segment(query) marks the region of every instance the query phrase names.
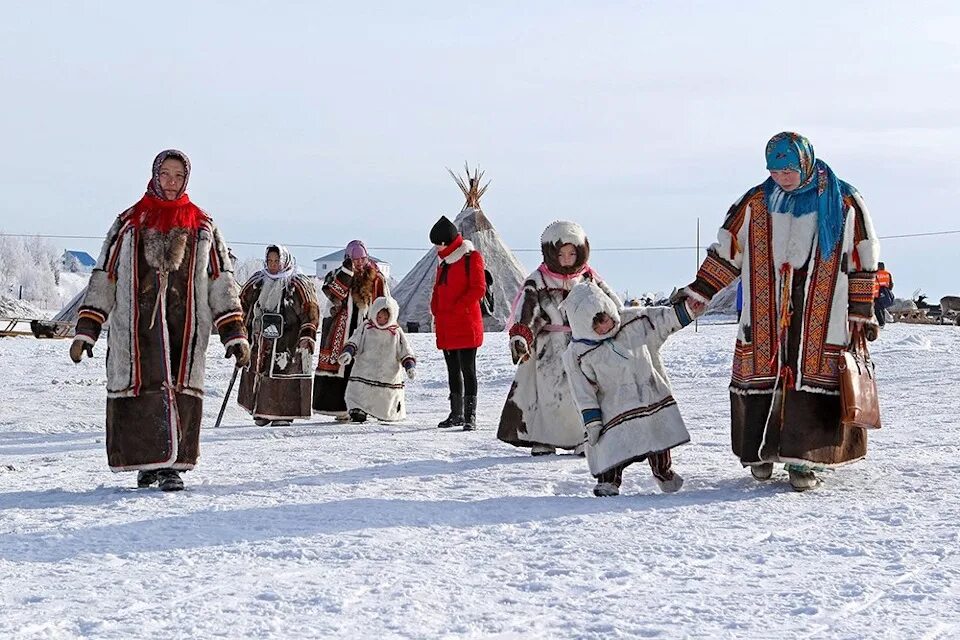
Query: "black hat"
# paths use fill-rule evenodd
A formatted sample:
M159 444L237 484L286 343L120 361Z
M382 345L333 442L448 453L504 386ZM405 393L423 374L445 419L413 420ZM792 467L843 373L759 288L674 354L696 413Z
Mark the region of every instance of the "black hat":
M431 243L435 245L450 245L460 233L454 223L450 221L447 217L441 216L440 218L431 229L429 236Z

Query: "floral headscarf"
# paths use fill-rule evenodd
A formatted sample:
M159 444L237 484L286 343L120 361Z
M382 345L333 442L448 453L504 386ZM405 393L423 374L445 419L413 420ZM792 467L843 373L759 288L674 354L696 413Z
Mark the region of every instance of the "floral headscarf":
M843 230L844 218L843 196L853 193L853 187L838 179L830 167L825 162L816 159L813 147L809 140L800 134L789 132L781 132L772 137L765 147L766 162L768 171L791 170L799 172L801 181L797 189L786 193L769 177L764 185L768 208L772 212L789 213L797 217L816 211L818 215L818 240L819 250L824 259L829 259L836 248Z

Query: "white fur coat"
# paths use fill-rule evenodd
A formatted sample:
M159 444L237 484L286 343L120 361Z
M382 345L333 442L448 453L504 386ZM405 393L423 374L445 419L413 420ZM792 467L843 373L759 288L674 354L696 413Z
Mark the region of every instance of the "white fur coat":
M568 313L574 338L563 356L572 394L586 424L598 420L603 424L597 445L588 445L586 453L591 474L595 476L622 464L646 458L649 454L665 450L690 441L658 351L668 337L691 320L683 307L627 308L619 312L611 300L593 283L583 283L574 288L562 306ZM611 316L616 324L610 333L600 337L593 329L593 318L600 310Z

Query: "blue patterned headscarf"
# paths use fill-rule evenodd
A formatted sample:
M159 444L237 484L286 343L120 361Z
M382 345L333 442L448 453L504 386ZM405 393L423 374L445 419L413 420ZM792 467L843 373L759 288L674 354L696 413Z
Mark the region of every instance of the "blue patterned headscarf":
M820 252L824 259L829 259L837 245L843 230L844 218L843 196L853 193L853 187L838 179L826 162L816 159L812 144L804 136L791 132L781 132L772 137L766 146L766 161L768 171L793 170L799 172L801 181L798 188L789 192L782 191L772 178L765 180L764 187L768 211L788 213L798 217L817 211L818 215L818 243Z

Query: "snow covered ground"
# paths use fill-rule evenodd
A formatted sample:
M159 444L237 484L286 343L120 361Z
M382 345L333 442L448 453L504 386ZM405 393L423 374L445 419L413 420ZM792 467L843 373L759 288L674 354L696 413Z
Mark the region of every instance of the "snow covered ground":
M771 483L754 483L729 452L727 384L735 327L705 324L671 338L664 357L694 442L674 452L675 467L687 480L678 495L659 494L644 464L628 468L621 497L594 499L585 461L568 455L534 459L495 440L495 424L512 375L504 334L489 335L481 354L480 432L441 432L433 426L445 414L445 373L429 334L411 336L421 358L418 378L409 388L411 416L404 424L341 425L323 418L285 428L258 428L232 403L221 428L204 431L202 464L184 477L189 490L176 494L133 489L134 474L110 474L103 449L104 346L80 366L68 362L66 342L0 338L0 373L4 381L0 418L0 638L353 638L518 637L611 638L960 638L960 448L958 370L960 327L890 325L874 347L881 383L884 429L873 435L869 459L826 476L824 486L803 495L791 491L780 468ZM215 348L210 353L206 424L213 425L231 367Z

